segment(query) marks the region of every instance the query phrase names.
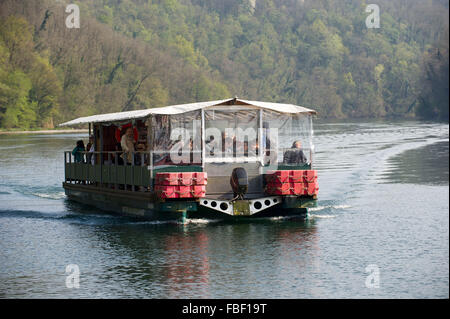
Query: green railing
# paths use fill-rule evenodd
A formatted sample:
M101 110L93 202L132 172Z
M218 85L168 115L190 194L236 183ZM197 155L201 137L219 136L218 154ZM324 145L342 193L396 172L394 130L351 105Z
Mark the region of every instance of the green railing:
M141 191L152 191L153 177L158 172L201 172L203 169L201 163L184 163L177 164L169 162L156 162L161 159L161 155L166 156L170 156L169 152L158 151L146 152L132 152L129 157L123 152L80 152L74 157L70 151L64 151L65 175L65 179L66 183L87 185L92 185L122 190Z
M127 156L120 157L123 152L80 152L78 158L77 162L70 152L64 152L65 170L65 179L67 183L71 183L87 185L93 185L118 189L146 191L151 190L151 183L152 179L151 172L150 154L147 152L140 152L132 153L131 157L132 161L127 163Z
M203 171L203 167L201 163L186 163L177 164L169 162L160 163L161 155L170 157L170 152L155 151L149 152L132 152L129 157L123 152L80 152L74 157L70 151L64 151L65 175L65 179L66 183L87 185L92 185L122 190L141 191L152 191L153 177L158 172L199 172ZM264 173L269 170L311 169L312 152L309 152L309 162L305 163L276 163L275 165L265 164L262 171Z

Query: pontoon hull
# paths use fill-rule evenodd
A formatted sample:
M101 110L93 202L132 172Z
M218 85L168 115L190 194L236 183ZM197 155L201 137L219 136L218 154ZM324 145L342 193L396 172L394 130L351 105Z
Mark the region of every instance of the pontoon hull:
M160 202L147 193L139 192L131 192L120 190L108 189L87 185L63 183L67 198L76 202L95 207L104 211L146 220L176 220L184 217L193 218L222 219L235 219L294 216L302 218L306 217L308 211L306 207L293 207L287 208L280 204L251 215L245 215L239 216L222 213L216 210L201 205L196 201L182 201Z

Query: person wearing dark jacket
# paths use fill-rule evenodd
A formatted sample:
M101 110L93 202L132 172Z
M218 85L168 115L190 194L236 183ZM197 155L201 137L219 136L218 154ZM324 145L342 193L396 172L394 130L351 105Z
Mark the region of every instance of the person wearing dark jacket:
M302 164L307 163L307 158L301 148L301 142L299 141L295 141L290 149L284 153L283 163L288 164Z
M72 154L74 157L74 161L75 163L79 163L84 162L84 154L81 152L85 152L85 148L84 144L82 140L78 140L80 141L77 141L76 147L73 149Z

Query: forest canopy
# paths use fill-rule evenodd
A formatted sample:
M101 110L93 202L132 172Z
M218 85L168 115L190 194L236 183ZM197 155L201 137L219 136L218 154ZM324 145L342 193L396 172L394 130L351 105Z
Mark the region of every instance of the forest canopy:
M93 0L71 1L80 7L80 28L67 28L65 22L68 15L65 10L69 2L44 0L1 0L0 5L0 128L47 128L75 117L232 97L296 104L315 109L325 118L379 118L383 117L418 118L448 121L449 88L448 27L448 1L396 0L379 0L380 28L367 28L366 0Z

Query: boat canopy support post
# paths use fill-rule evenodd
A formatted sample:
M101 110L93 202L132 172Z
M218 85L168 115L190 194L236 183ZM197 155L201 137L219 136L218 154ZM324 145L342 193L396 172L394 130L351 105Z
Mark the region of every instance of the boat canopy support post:
M263 142L264 133L263 126L263 111L261 108L259 111L259 120L258 139L258 155L260 159L260 167L264 166L264 161Z
M100 159L99 157L100 163L100 185L103 186L103 159L104 145L103 147L104 141L103 134L104 129L103 125L99 125L100 135L100 148L99 146L100 152Z
M202 164L202 168L204 171L205 165L205 160L206 156L205 151L206 153L205 140L206 133L205 130L206 130L205 123L205 116L204 109L201 109L201 128L202 144L202 153L201 151L202 156L201 160Z

